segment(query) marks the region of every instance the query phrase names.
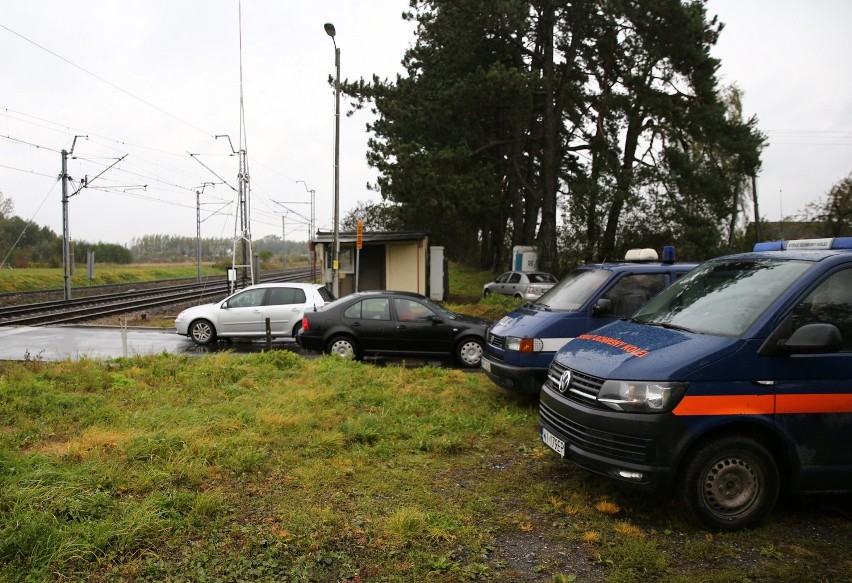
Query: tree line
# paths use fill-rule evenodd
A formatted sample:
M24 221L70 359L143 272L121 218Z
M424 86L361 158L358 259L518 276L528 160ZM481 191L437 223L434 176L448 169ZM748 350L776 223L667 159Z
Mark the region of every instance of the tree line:
M62 238L46 226L40 227L32 221L25 220L13 214L13 201L0 193L0 261L3 267L28 267L32 266L55 267L62 267ZM120 245L100 242L95 243L80 240L71 242L74 261L79 264L85 264L87 260L87 252L94 251L98 261L110 263L124 264L133 262L131 251Z
M0 260L4 267L62 267L62 238L47 227L41 227L32 221L25 220L13 214L13 201L0 193ZM197 238L178 235L152 234L132 239L127 248L121 244L72 240L71 247L74 261L78 264L86 264L88 252L94 252L96 262L119 264L165 262L194 262L197 257ZM201 257L204 262L230 261L233 245L232 239L216 238L201 239ZM266 262L282 255L281 237L272 235L252 241L252 250ZM308 252L308 243L300 241L286 241L287 255L306 256Z
M742 120L741 95L736 87L721 87L717 75L719 61L709 54L723 27L715 18L709 19L702 1L654 0L639 2L627 0L412 0L410 11L402 16L417 23L415 41L403 57L404 72L393 79L347 80L342 86L354 109L370 107L378 117L369 126L368 163L379 171L376 183L368 186L382 194L383 203L358 207L355 212L390 227L428 229L432 241L445 246L447 256L494 268L506 264L512 245L536 245L543 268L556 271L560 265L619 257L626 248L676 243L690 259L703 259L734 247L744 235L751 194L751 178L760 170L760 153L766 142L755 117Z

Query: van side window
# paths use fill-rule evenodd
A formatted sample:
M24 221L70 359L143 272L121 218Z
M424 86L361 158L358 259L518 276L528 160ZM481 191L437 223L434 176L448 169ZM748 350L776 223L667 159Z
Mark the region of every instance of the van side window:
M793 311L794 330L804 325L814 323L828 323L837 326L842 336L842 351L847 352L852 351L852 269L848 269L835 273L823 282L800 303Z
M658 274L634 274L623 277L601 297L611 300L613 308L613 316L621 318L628 317L634 313L649 300L663 289L666 284L664 273Z

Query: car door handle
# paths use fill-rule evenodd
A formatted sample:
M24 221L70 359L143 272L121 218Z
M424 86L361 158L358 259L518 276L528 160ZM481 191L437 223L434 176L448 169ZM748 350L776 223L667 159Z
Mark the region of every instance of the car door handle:
M350 325L353 327L360 327L360 323L358 322L354 322Z
M402 324L400 324L395 327L398 329L406 329L406 326Z

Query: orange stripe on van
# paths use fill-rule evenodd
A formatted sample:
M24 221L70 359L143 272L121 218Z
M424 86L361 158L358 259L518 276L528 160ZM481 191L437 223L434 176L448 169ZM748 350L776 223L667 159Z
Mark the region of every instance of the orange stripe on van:
M673 411L675 415L681 416L714 415L746 415L773 414L775 410L775 395L721 395L719 396L685 396Z
M852 413L852 394L790 394L786 395L729 395L707 396L686 396L672 412L677 416L722 415L795 414Z
M777 414L812 413L852 413L852 395L848 394L793 394L789 395L777 395Z

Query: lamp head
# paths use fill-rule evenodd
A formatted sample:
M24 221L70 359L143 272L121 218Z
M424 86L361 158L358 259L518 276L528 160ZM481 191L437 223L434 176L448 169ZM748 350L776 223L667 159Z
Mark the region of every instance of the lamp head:
M325 31L330 37L334 38L336 33L334 25L331 23L325 23L324 26Z

